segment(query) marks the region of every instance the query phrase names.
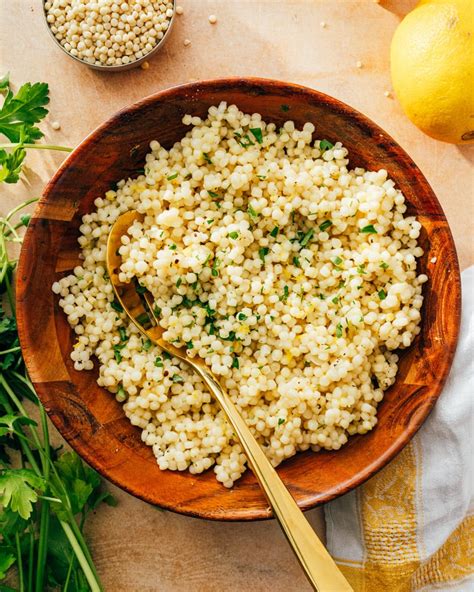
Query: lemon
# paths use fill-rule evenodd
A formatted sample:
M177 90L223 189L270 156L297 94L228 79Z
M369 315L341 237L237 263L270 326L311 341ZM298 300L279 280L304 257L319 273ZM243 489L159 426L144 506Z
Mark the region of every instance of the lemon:
M421 0L417 7L405 17L396 30L391 47L391 67L393 87L405 113L416 126L433 138L450 143L463 144L474 142L474 0Z

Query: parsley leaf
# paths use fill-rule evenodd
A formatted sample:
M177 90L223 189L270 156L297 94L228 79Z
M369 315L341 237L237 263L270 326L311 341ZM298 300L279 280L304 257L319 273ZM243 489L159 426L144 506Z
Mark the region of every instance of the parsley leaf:
M33 142L45 135L34 124L39 122L47 115L48 111L43 107L49 103L49 88L47 83L25 83L18 91L15 96L11 90L8 91L3 104L0 110L0 133L8 137L9 140L14 143L23 142ZM6 88L4 80L2 88Z
M367 225L360 230L361 233L370 234L377 234L377 230L375 229L373 225Z
M261 247L258 252L259 256L259 257L264 264L265 262L265 257L269 252L269 248L267 247Z
M261 144L263 141L262 131L261 128L250 128L249 132L250 131L257 141L257 142Z
M18 513L24 520L29 519L33 510L33 504L37 501L38 497L37 491L43 491L45 485L43 479L29 469L3 469L0 474L0 502L5 508L9 508L14 512Z
M329 141L325 139L324 139L320 141L319 146L320 150L323 151L325 151L334 148L334 144L333 144Z
M381 289L378 293L379 299L382 301L386 299L387 295L387 294L384 289Z
M275 226L270 233L270 237L271 236L274 238L276 238L279 232L279 227L277 226Z
M333 225L333 223L332 221L328 219L319 225L319 229L322 231L326 231L329 227Z
M343 329L342 325L343 324L339 323L338 324L336 327L336 337L338 338L342 337Z

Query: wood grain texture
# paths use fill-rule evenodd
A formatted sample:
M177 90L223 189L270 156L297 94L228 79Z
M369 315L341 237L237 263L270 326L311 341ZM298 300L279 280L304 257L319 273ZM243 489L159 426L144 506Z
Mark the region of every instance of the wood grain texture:
M281 465L278 471L301 507L305 509L327 501L359 485L387 463L411 438L427 416L439 395L450 368L458 337L460 308L460 279L455 247L443 212L432 190L416 165L391 137L360 113L331 97L303 87L260 79L223 79L180 86L158 93L118 113L89 136L67 159L47 187L26 235L19 266L17 290L19 333L26 363L36 388L52 420L69 443L93 466L114 483L142 499L180 513L220 520L250 520L270 517L269 509L252 474L248 471L232 490L223 489L210 471L200 476L159 470L152 453L140 440L140 431L131 425L112 396L95 383L97 372L76 372L69 357L74 336L50 289L51 284L74 266L78 251L76 240L79 217L93 208L93 200L107 190L113 183L141 167L150 141L155 138L168 148L186 133L180 119L186 113L203 116L209 106L224 100L236 104L244 111L261 113L264 119L280 124L290 117L299 125L309 120L317 126L319 136L342 141L349 150L351 167L385 168L405 195L411 212L416 212L423 227L420 242L425 251L419 269L431 278L424 290L422 332L408 351L403 352L396 383L386 394L378 412L379 424L370 434L354 437L338 452L301 453ZM282 112L281 104L290 106L289 112ZM435 256L439 264L428 263Z

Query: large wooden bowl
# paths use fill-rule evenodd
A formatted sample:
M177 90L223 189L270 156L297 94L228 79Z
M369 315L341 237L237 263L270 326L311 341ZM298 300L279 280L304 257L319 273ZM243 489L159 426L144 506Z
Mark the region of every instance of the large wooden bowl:
M351 165L374 169L385 168L405 195L410 209L423 225L421 243L425 251L418 270L430 276L424 292L422 331L411 348L403 353L395 386L388 390L378 412L379 424L368 435L352 437L339 452L304 452L283 463L277 470L303 510L326 502L362 483L391 460L418 430L436 401L450 369L458 335L460 311L460 278L455 248L446 218L431 188L413 161L391 137L360 113L327 95L299 86L261 79L224 79L194 83L163 91L119 112L90 135L70 155L49 183L28 228L21 254L17 286L19 332L26 365L40 397L54 424L74 449L100 473L125 490L149 502L180 513L212 519L247 520L266 518L272 514L250 470L230 491L219 484L211 470L197 477L185 472L160 471L150 448L141 442L139 429L133 427L112 395L96 385L97 371L75 372L70 356L74 338L50 285L78 264L79 247L76 240L81 216L94 208L93 200L108 190L113 183L141 169L150 140L156 139L167 147L182 138L187 128L180 122L185 113L203 116L209 107L223 101L236 104L247 113L260 112L265 119L280 124L291 117L299 126L309 121L315 124L317 137L341 141L349 148Z

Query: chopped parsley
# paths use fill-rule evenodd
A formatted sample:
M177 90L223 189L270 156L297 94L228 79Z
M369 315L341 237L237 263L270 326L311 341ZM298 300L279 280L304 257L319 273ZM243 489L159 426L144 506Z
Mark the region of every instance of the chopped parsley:
M279 232L279 227L277 226L276 225L270 233L270 237L271 236L274 238L276 238Z
M373 225L367 225L360 230L361 233L370 234L377 234L377 230L375 229Z
M256 175L258 179L259 178L261 180L265 180L266 178L266 176L264 175Z
M357 269L358 274L362 275L365 274L366 274L365 268L365 264L362 264L358 266Z
M137 282L135 289L138 294L144 294L147 290L147 288L138 283Z
M280 301L286 302L287 298L288 300L289 293L289 289L287 285L285 285L284 288L283 295L280 296Z
M307 245L308 243L312 238L314 234L314 229L311 229L305 233L303 237L300 241L301 246L303 247Z
M214 221L214 219L208 219L207 221L207 225L208 223L209 225L213 223Z
M122 360L121 350L126 346L126 343L121 343L123 344L118 344L113 346L114 356L117 363L120 363Z
M182 282L182 278L180 277L179 277L176 282L176 288L179 288Z
M337 256L332 261L335 266L338 267L343 263L343 261L341 257Z
M171 250L175 250L177 249L177 245L175 244L173 244L169 246L170 251Z
M115 299L110 303L112 308L117 312L123 312L124 309L123 308L119 301L116 299Z
M228 234L229 238L234 239L234 240L238 238L239 237L239 233L237 231L233 231Z
M385 270L389 268L389 265L387 263L383 262L381 262L380 267L381 268Z
M193 342L192 341L188 341L186 344L186 348L190 350L194 348Z
M232 363L231 368L234 368L239 369L240 367L239 360L237 356L234 356Z
M143 344L142 349L147 352L152 346L152 342L150 339L146 339L144 343Z
M124 327L119 327L119 331L120 339L121 342L128 341L128 338L126 330Z
M329 227L333 225L333 223L332 221L328 219L319 225L319 229L322 231L326 231Z
M291 109L290 108L288 105L284 104L283 103L280 107L280 108L283 112L287 112Z
M245 314L241 312L242 313L238 313L237 318L237 319L241 321L245 321L247 319L247 315L245 315Z
M251 217L255 218L259 215L258 214L249 204L248 208L248 212Z
M156 358L154 362L154 366L160 368L164 366L163 363L162 359L160 357L156 357Z
M269 252L269 248L267 247L261 247L258 252L259 256L263 263L265 263L265 257Z
M322 141L321 139L319 146L320 150L325 151L334 148L334 144L333 144L329 141L325 139L323 139Z
M382 301L386 299L387 295L387 294L384 289L381 289L378 293L379 299Z
M339 323L338 324L336 327L336 337L340 338L341 336L342 338L343 329L342 325L343 324Z
M142 313L137 317L136 318L137 323L138 323L141 325L143 325L147 323L150 323L149 315L145 312L143 313Z
M162 311L162 310L159 306L155 305L153 309L153 312L155 316L160 316Z
M212 164L212 161L207 153L202 153L203 157L206 162L206 163L211 164Z
M262 132L261 128L250 128L250 130L249 130L255 138L258 143L262 144L263 140Z
M213 262L211 270L211 274L213 277L217 277L219 274L218 268L220 264L220 262L218 258L216 257Z
M234 136L236 140L242 147L247 148L251 146L256 144L253 142L248 134L243 135L237 132L234 132Z
M294 256L293 259L293 263L295 266L300 268L301 267L300 262L300 260L298 256Z
M333 298L332 301L334 304L338 304L339 302L339 297L337 296Z
M283 425L281 424L285 423L285 419L283 418L278 418L278 426Z
M173 375L171 379L173 383L184 383L184 380L180 375L176 374L174 375Z
M213 191L209 191L209 189L207 192L211 198L215 199L220 197L219 194Z
M179 173L175 172L173 173L167 177L167 180L171 181L172 180L176 179L178 176L178 174Z

